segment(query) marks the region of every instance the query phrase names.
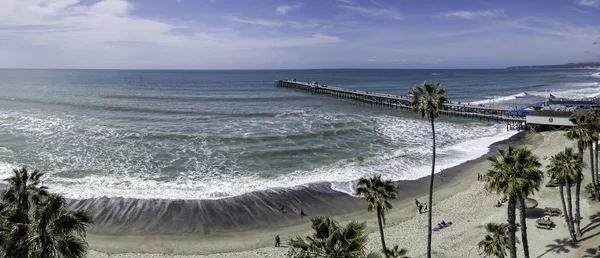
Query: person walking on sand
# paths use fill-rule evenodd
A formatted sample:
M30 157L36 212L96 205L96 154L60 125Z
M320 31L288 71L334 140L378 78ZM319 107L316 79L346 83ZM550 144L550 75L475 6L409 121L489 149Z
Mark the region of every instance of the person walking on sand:
M276 235L275 240L275 247L280 247L280 239L279 235Z
M427 211L428 207L427 209L427 203L424 203L423 207L423 211Z
M419 203L418 206L418 210L420 215L422 213L423 205Z

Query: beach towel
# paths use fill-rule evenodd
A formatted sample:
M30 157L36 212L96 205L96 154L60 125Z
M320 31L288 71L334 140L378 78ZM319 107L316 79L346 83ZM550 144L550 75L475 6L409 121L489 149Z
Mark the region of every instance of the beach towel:
M441 228L435 227L432 229L435 233L436 232L444 228L446 228L452 226L453 223L451 222L446 222L446 226Z

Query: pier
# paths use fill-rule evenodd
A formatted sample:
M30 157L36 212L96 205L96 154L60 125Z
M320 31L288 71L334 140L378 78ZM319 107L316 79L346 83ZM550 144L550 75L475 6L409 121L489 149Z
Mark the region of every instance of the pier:
M396 109L412 110L411 103L413 97L402 95L396 95L341 88L313 83L300 82L293 80L275 80L275 87L289 88L319 94L328 95L333 97L353 100L369 104ZM526 123L525 114L516 114L510 113L514 109L507 107L489 107L477 105L460 104L453 102L444 103L438 114L442 116L458 117L465 118L506 123L508 130L524 130Z

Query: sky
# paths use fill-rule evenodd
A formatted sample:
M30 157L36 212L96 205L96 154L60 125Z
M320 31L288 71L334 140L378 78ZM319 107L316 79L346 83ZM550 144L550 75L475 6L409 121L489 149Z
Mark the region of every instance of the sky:
M600 61L600 0L325 0L0 0L0 68L154 69L296 69L329 68L397 68L401 69L454 68L502 68L515 65L555 64L586 61Z

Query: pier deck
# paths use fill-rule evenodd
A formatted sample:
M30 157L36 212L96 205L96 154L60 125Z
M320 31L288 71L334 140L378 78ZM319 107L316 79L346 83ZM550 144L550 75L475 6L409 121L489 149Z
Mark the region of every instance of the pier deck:
M304 82L300 82L293 80L276 80L274 86L294 89L341 98L350 99L375 105L407 110L411 108L412 98L409 96L388 94L341 88L337 87ZM444 104L441 110L439 110L439 115L446 116L460 117L490 121L505 122L507 125L507 129L515 129L519 130L524 129L525 123L525 116L506 115L505 113L514 109L507 107L490 107L475 105L461 104L454 102L449 102Z

